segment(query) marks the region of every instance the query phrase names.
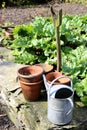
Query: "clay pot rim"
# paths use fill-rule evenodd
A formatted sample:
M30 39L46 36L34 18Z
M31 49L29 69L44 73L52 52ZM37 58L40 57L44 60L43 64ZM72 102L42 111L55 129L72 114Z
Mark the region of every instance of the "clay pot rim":
M35 85L43 82L43 80L41 80L37 82L29 83L31 82L25 82L21 80L20 81L20 77L19 80L18 78L19 82L27 85Z
M45 63L38 63L40 64L36 64L36 66L39 66L43 68L43 72L46 73L48 73L52 71L54 67L52 65ZM45 68L45 66L46 66L46 67Z
M40 66L32 65L33 66L28 65L30 66L25 66L18 69L18 76L25 78L33 78L38 76L42 74L43 74L43 70ZM25 75L19 73L20 70L24 68L28 68L29 67L37 67L42 71L40 72L35 74Z
M64 74L61 73L63 72L53 71L47 74L46 75L46 76L50 74L59 74L60 76Z
M56 85L61 84L66 84L70 82L70 80L69 76L65 77L62 77L64 78L59 79L53 83ZM51 72L47 74L46 77L46 78L48 82L49 83L53 82L48 79L49 76L47 75L51 74L50 75L54 74L58 74L60 75L56 77L67 76L65 75L60 72L54 71L56 72ZM54 79L53 78L53 80L54 80ZM63 81L64 81L64 82L63 83Z

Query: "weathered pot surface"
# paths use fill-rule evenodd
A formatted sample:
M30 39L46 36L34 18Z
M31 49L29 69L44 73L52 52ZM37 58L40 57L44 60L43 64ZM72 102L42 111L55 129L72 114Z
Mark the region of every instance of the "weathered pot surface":
M43 64L35 64L38 66L42 67L45 74L46 74L52 71L53 70L53 66L45 63L41 63Z
M34 101L38 99L40 95L41 89L43 84L43 80L36 82L32 83L24 82L19 78L19 80L22 90L24 96L26 100L30 101Z
M46 80L50 83L55 79L58 77L63 76L65 75L60 72L56 71L55 72L51 72L46 75ZM67 77L63 77L65 78L62 78L54 82L56 83L53 84L62 84L69 85L70 83L70 79Z
M42 80L43 69L39 66L33 65L31 66L27 66L23 67L18 70L18 76L22 81L27 82L36 82Z

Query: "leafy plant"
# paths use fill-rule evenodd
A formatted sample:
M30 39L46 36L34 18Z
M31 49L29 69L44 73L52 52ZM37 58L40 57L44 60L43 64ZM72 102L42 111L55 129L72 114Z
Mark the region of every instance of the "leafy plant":
M55 35L53 34L55 34L54 27L52 23L52 20L48 18L36 17L35 18L34 22L29 24L30 25L20 25L15 27L13 31L14 37L15 38L11 46L9 47L13 49L14 49L13 54L14 56L15 54L15 62L23 63L28 64L33 64L42 62L42 63L47 61L50 57L52 59L56 53L55 39ZM32 58L32 62L28 57L26 60L22 60L24 55L25 55L26 51L29 55L30 54L35 58ZM53 54L52 52L54 51L55 53ZM21 53L16 53L19 52Z
M61 39L64 41L65 45L73 46L72 45L73 43L76 48L78 45L84 44L87 44L87 15L80 17L82 16L76 16L72 17L74 16L67 16L69 15L63 17L63 23L61 27Z

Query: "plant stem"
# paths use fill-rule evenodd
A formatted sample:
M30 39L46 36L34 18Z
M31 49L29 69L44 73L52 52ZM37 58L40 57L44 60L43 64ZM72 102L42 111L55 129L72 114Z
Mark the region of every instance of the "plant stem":
M62 22L62 9L59 10L57 16L55 13L52 7L52 5L50 9L51 9L51 12L54 24L55 27L56 39L57 53L57 71L60 71L61 69L61 50L60 41L60 37L59 28Z
M59 31L59 27L60 26L56 27L56 40L57 52L57 71L60 71L61 69L61 52L60 39Z

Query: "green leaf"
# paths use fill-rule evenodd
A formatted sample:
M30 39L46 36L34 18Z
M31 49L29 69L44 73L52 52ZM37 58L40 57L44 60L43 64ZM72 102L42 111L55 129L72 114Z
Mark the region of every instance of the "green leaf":
M87 106L87 96L81 96L81 98L80 98L84 105Z

